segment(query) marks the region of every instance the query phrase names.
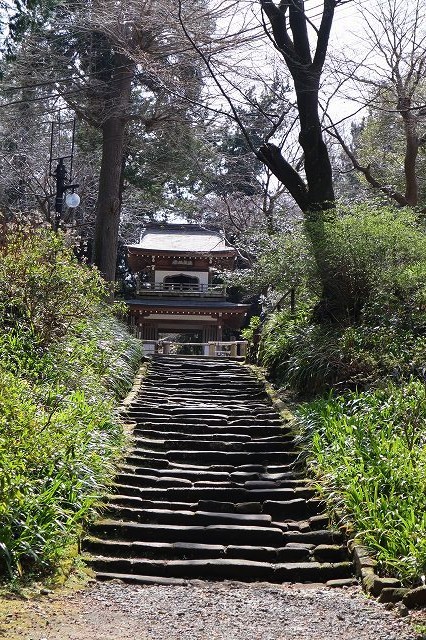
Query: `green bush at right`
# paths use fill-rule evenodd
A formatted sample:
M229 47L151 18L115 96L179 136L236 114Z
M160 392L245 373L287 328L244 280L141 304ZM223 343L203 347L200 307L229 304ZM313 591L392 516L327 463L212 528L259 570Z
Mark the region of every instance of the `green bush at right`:
M332 512L350 533L375 553L381 573L399 576L405 584L420 584L426 572L426 240L424 220L412 210L366 204L331 212L325 223L310 231L316 245L310 249L317 259L291 265L300 277L296 293L297 305L294 313L284 306L271 312L261 326L259 362L267 368L276 382L299 402L297 421L309 468ZM324 286L335 295L333 313L318 315L323 300ZM282 274L288 273L285 253L281 251ZM278 274L276 253L271 272ZM311 266L317 262L317 273Z

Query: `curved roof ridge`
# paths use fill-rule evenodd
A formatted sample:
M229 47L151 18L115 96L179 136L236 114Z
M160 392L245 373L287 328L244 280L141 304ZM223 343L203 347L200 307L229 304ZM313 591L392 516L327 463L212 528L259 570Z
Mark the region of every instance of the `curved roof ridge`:
M223 235L219 230L209 229L200 225L190 224L150 223L143 230L140 239L139 244L128 245L133 249L155 250L181 252L210 253L228 251L232 251L233 247L228 245Z

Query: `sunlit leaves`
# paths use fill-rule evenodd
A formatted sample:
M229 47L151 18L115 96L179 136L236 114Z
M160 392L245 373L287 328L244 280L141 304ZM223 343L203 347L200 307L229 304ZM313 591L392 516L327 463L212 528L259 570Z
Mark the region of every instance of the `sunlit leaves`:
M44 230L28 236L9 234L7 244L0 253L0 276L5 287L0 296L0 304L6 312L0 324L0 575L22 574L52 568L64 546L77 538L85 521L91 516L93 505L112 476L114 460L120 452L123 440L121 425L114 409L115 401L130 386L141 355L139 343L129 336L126 329L103 302L104 289L96 272L78 264L62 238Z

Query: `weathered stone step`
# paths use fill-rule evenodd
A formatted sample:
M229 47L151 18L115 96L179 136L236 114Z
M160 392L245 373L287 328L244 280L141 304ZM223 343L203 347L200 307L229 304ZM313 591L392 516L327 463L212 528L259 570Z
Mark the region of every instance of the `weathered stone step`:
M243 443L248 442L252 439L256 441L267 443L280 443L284 440L292 440L291 434L284 431L276 435L259 434L246 433L235 431L232 427L218 431L210 428L206 429L198 429L197 432L192 431L191 433L183 430L177 431L155 430L147 428L140 428L136 427L133 431L136 443L139 439L156 440L163 440L167 441L174 440L192 440L194 437L206 441L230 441Z
M226 440L191 438L183 438L172 440L156 440L138 437L134 438L133 445L135 451L147 449L154 451L187 450L190 446L190 451L197 452L211 451L248 453L253 452L262 452L270 453L272 447L274 453L278 452L282 452L286 453L292 449L293 439L284 437L279 441L268 441L264 442L254 439L244 442L232 440Z
M306 482L302 479L285 479L280 480L262 479L257 479L257 474L252 474L248 480L246 474L213 473L203 472L188 474L183 474L174 473L170 470L161 475L150 475L146 469L141 469L141 473L120 473L115 477L115 482L121 485L143 488L165 488L192 487L203 486L207 488L225 488L266 489L306 487Z
M192 425L206 428L210 427L225 427L242 426L247 428L256 427L282 427L281 421L247 416L243 418L232 418L232 419L190 415L186 416L173 416L164 411L158 411L155 415L140 413L137 414L132 412L128 417L141 425L155 425L166 422L175 429Z
M173 428L173 432L181 434L189 438L199 435L206 435L211 434L215 435L228 434L251 438L253 437L258 438L268 437L279 438L286 436L291 435L291 430L285 427L256 425L235 425L209 426L201 423L188 425L183 423L176 423L172 425L168 422L161 421L157 423L145 422L134 428L134 436L142 435L150 431L154 433L163 434L169 432Z
M224 502L240 503L244 502L265 501L276 504L283 501L285 502L297 498L301 498L307 500L315 495L314 491L305 487L261 489L229 488L189 488L141 488L136 486L115 484L115 491L121 495L138 496L148 500L176 502L188 502L193 503L202 500L218 500ZM269 509L264 512L269 513Z
M123 507L111 504L106 506L105 517L148 524L169 524L191 526L208 526L212 524L232 524L244 526L270 526L272 518L269 514L255 514L225 513L196 510L192 511L160 509L146 509Z
M96 576L97 580L101 581L120 580L128 584L147 585L177 586L185 586L189 583L184 579L170 578L165 578L157 576L147 576L120 574L122 573L116 574L104 572L97 572Z
M217 393L229 399L235 398L249 398L258 400L265 397L265 391L261 387L242 381L238 382L229 380L215 380L211 382L199 381L194 381L190 379L185 379L185 384L191 387L191 393L208 394L215 398ZM182 396L182 382L172 386L171 381L166 382L163 380L157 383L158 385L157 389L142 387L142 399L144 391L148 397L160 398L167 394L167 397L173 399L173 392ZM192 400L189 396L187 400Z
M178 542L174 543L154 542L148 542L108 541L97 538L85 538L83 546L83 550L94 555L127 558L168 559L191 559L214 558L224 557L227 547L220 545L190 543Z
M214 402L223 402L231 409L241 409L243 413L234 417L239 417L251 414L257 415L260 403L265 402L263 397L254 398L251 396L243 397L234 393L231 397L216 394L212 395L201 393L191 395L194 406L203 406ZM133 403L128 407L128 411L155 413L156 410L166 410L170 406L186 406L185 398L181 396L175 395L172 402L170 396L166 396L160 399L152 397L145 396L143 402Z
M174 469L170 468L161 470L153 469L151 470L144 467L128 467L124 466L122 469L122 474L130 475L143 476L147 477L147 482L152 482L146 486L154 486L157 479L161 479L165 477L181 478L186 480L195 481L202 479L214 482L215 481L230 481L230 472L209 471L207 467L205 470Z
M175 502L163 500L148 500L142 497L118 494L108 496L108 502L113 505L128 507L135 509L166 509L171 510L219 512L226 513L245 513L249 514L262 513L269 515L267 511L264 511L264 505L260 502L253 501L236 503L210 500L200 500L197 502ZM316 516L317 505L311 501L307 501L302 499L297 499L286 502L280 502L281 508L280 519L287 521L291 518L293 523L306 520L309 524L311 530L318 530L319 526L315 526L316 519L319 518L319 523L323 525L327 521L326 516Z
M139 414L155 414L157 411L169 414L183 414L186 416L192 415L206 417L214 416L223 417L229 419L252 418L277 420L277 415L269 408L265 408L261 409L259 405L252 404L250 405L245 401L224 406L224 401L218 405L213 405L213 403L199 400L194 401L194 405L189 405L187 400L176 398L172 401L167 394L167 400L163 398L153 399L146 395L143 402L137 404L133 403L127 410L126 413Z
M219 545L175 542L177 543L152 542L108 541L97 538L85 538L83 546L83 550L93 555L122 558L142 558L163 560L221 558L250 560L258 562L279 563L316 561L314 545L302 545L290 544L284 547L277 547L229 545ZM336 561L344 561L336 555Z
M244 409L239 406L235 407L230 406L225 408L220 406L216 407L210 406L206 407L206 403L199 403L189 407L187 403L171 403L170 401L166 404L160 403L156 407L157 411L154 410L155 404L150 404L148 409L145 405L135 409L130 409L133 414L143 413L154 414L164 412L174 417L182 416L185 418L190 416L202 418L223 418L229 421L243 419L268 421L267 420L277 421L277 417L276 413L269 410L262 410L257 407L249 407L245 406Z
M111 558L96 557L92 559L90 563L94 570L105 573L122 573L126 575L151 575L166 577L193 579L240 580L249 582L264 581L275 583L292 582L325 582L331 579L345 578L350 576L352 567L350 563L322 564L313 562L299 563L279 563L275 564L236 559L167 560L162 561L158 560Z
M276 426L282 428L282 421L277 418L274 419L270 418L258 417L254 416L251 418L247 417L233 418L229 420L228 425L231 426L244 426L248 425L257 426Z
M176 462L167 460L164 456L152 455L148 456L140 455L136 455L133 453L126 457L126 464L130 466L165 470L170 469L185 469L200 470L223 471L254 470L264 471L268 473L281 473L291 472L295 467L295 463L285 464L259 464L253 463L245 464L210 464L208 460L200 463L192 463L185 461Z
M187 526L164 524L143 524L131 522L122 522L106 519L96 522L91 528L91 534L96 537L101 538L137 541L180 542L191 542L228 545L269 546L275 546L280 547L285 545L284 534L279 528L233 525Z
M192 487L193 485L192 481L188 479L167 474L163 476L146 475L146 468L145 470L145 474L132 474L120 473L116 475L115 482L122 486L131 486L141 488L165 488Z
M264 392L252 392L241 389L238 391L233 390L228 393L223 389L191 389L191 398L192 402L202 405L206 403L216 403L221 401L231 406L249 408L254 408L259 406L263 402L264 406L269 406L269 402L265 405L265 396ZM182 404L182 407L188 401L188 397L182 391L182 386L179 392L171 389L165 389L161 392L151 392L146 389L141 389L141 398L132 402L131 407L143 407L149 404L154 404L159 401L166 403L173 402Z
M188 369L185 373L185 379L192 384L211 385L218 384L235 384L238 382L255 386L263 390L263 388L259 381L242 369L235 369L225 372L217 372L213 375L206 376L204 372ZM179 377L173 375L173 372L166 370L160 372L155 370L155 368L151 368L151 374L143 384L149 384L162 382L170 386L176 385L179 381Z
M126 459L129 464L132 464L131 459L137 458L145 460L158 460L161 465L161 461L168 461L176 463L206 464L215 465L240 466L246 464L254 463L263 464L264 466L276 464L290 464L296 462L298 456L298 452L288 451L240 452L217 450L200 450L196 451L185 449L176 449L164 451L144 448L135 448L131 454Z
M126 457L126 464L134 466L144 466L142 467L147 468L167 469L170 465L169 461L165 457L164 455L152 455L148 456L140 455L135 455L133 454Z
M252 417L276 420L276 413L271 411L255 412L238 410L240 411L227 411L219 406L213 407L211 406L207 407L198 405L192 406L187 402L184 406L180 405L168 406L172 416L177 417L182 416L186 418L189 416L211 418L221 418L228 420L233 418Z
M337 563L341 562L348 561L348 554L346 546L337 544L332 545L326 544L316 545L312 552L312 555L315 561L322 563L327 562Z
M184 408L188 406L203 408L210 406L216 406L220 403L231 409L239 409L243 411L253 410L253 411L269 409L271 412L271 406L269 402L265 402L265 397L264 392L239 388L227 389L204 389L200 387L197 389L191 389L191 397L185 396L185 393L180 386L180 391L176 390L163 388L161 391L151 391L147 389L142 389L140 398L132 403L130 408L135 409L157 404L159 406L165 405L167 408L176 407Z
M146 476L147 480L154 484L156 480L166 477L181 478L193 481L202 480L215 482L226 481L239 484L243 484L249 481L272 481L284 486L284 482L289 483L285 486L306 486L308 481L302 472L275 473L238 471L233 470L223 471L215 471L207 467L194 470L169 467L165 469L148 469L145 467L137 467L123 464L120 475L127 475Z
M258 452L248 452L242 451L238 452L214 450L202 450L196 451L181 449L173 449L166 452L166 458L170 461L177 462L204 461L208 460L212 464L242 465L255 462L264 464L264 465L276 463L281 464L288 464L297 460L298 452L280 451L273 450ZM137 450L138 455L146 455L145 450Z
M340 545L343 541L343 536L340 531L326 530L319 530L304 533L295 531L289 531L284 533L284 537L285 543L296 543L320 545Z
M117 494L112 494L106 497L109 504L115 504L119 506L123 506L141 509L158 509L194 510L194 511L198 509L198 503L184 502L174 502L158 500L159 501L151 500L147 500L141 497Z
M285 520L290 518L295 519L302 519L309 518L318 514L319 506L317 501L312 501L302 497L293 497L293 499L281 500L273 500L271 494L262 504L262 512L270 514L275 519Z

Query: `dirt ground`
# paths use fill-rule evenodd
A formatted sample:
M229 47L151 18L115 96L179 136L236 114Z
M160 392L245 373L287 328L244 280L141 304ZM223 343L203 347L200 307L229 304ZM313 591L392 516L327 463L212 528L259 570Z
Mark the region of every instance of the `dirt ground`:
M132 586L115 581L108 583L92 583L79 590L61 590L28 599L9 596L0 599L0 640L290 640L415 640L426 637L420 633L422 614L416 613L403 617L372 600L367 599L357 587L332 590L321 585L287 585L228 583L217 583L193 581L186 586Z

